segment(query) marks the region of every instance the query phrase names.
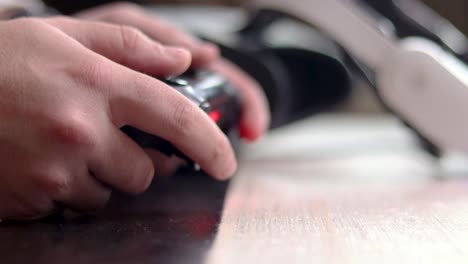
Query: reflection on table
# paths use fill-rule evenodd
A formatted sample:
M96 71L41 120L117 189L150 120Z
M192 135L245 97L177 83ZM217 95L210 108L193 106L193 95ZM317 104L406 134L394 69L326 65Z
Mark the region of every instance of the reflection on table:
M115 196L107 209L95 216L62 223L33 223L27 224L1 223L0 228L0 263L45 263L49 264L99 263L136 263L140 264L151 263L203 263L207 250L211 247L221 215L225 192L228 184L216 182L204 175L186 174L166 179L157 179L149 192L142 196L136 197Z
M399 122L389 117L341 116L327 116L309 120L275 132L259 145L245 150L245 160L237 178L232 182L227 197L220 229L208 259L208 264L253 263L340 263L468 263L468 163L462 159L438 163L418 148L414 139Z

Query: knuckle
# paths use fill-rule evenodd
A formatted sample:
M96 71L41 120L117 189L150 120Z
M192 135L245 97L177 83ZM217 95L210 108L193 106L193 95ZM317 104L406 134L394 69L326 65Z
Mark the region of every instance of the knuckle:
M109 80L111 75L110 68L103 60L99 59L92 60L87 60L86 62L80 63L79 67L76 67L74 64L69 72L69 73L73 81L77 84L85 87L89 89L93 89L97 90L106 89L107 85L105 85L107 80Z
M119 26L119 33L121 44L123 50L132 51L134 51L138 49L141 44L142 39L144 38L144 34L138 29L128 26Z
M163 56L166 51L166 49L162 44L157 42L153 42L152 45L152 51L154 55L155 53L155 56Z
M77 113L73 113L68 115L65 117L58 120L55 120L51 126L51 133L53 138L61 144L83 148L95 148L97 141L96 136L94 132L94 128L90 125L88 120L81 114Z
M47 182L45 191L50 195L53 197L63 197L69 192L70 188L69 184L65 177L60 177L54 176L56 177L51 177Z
M174 112L173 116L173 120L175 128L176 135L178 138L185 137L191 133L196 127L196 119L195 117L199 108L194 104L190 102L186 101L182 101L176 106Z
M48 195L53 198L58 198L66 196L66 194L70 192L70 181L66 174L59 170L50 167L34 172L32 175L33 180L39 188L40 188Z

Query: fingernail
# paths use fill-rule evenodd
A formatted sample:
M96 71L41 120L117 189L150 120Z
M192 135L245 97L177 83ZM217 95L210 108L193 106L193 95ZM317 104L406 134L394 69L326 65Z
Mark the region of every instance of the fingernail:
M253 129L249 126L245 124L241 124L239 129L240 137L248 141L253 142L257 140L259 136L259 133L258 133Z

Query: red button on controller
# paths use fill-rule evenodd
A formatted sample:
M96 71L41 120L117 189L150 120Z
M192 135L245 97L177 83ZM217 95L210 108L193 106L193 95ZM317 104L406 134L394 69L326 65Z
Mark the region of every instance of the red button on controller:
M211 112L210 111L209 115L212 120L216 123L218 123L222 117L222 113L220 111L216 110Z

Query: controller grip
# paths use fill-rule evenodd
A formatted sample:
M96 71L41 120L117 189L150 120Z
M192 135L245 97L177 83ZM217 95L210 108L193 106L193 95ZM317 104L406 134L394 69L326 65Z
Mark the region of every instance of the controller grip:
M237 130L237 126L240 115L240 97L235 88L221 76L214 73L202 71L192 71L184 75L166 80L166 83L171 86L195 104L199 106L218 126L230 139L232 144L237 142L232 132ZM156 150L169 157L174 155L186 161L191 166L198 168L194 162L178 149L170 142L158 136L147 133L131 126L124 126L121 130L143 148Z
M130 126L124 126L121 130L128 136L134 140L137 144L143 148L149 149L153 149L158 151L169 157L174 155L179 157L183 159L190 164L194 162L175 147L168 141L158 136L152 135Z

